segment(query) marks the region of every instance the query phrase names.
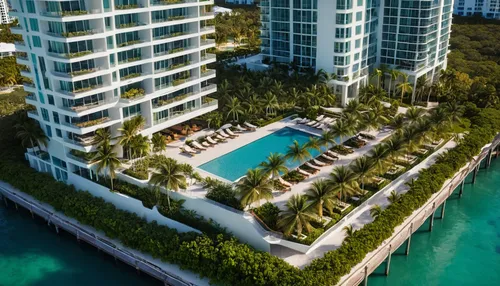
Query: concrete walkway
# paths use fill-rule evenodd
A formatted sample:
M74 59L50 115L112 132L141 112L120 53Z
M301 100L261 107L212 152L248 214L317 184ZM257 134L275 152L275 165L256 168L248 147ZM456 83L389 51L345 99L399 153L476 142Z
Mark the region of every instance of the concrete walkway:
M368 199L364 204L357 208L344 220L335 225L333 230L327 236L316 242L315 246L310 250L308 254L297 253L292 250L281 248L276 249L273 254L279 256L289 263L298 267L302 268L309 264L315 258L323 257L326 252L336 249L340 246L345 238L345 234L342 228L348 225L352 225L354 229L360 229L365 225L373 221L373 219L370 214L370 210L373 206L378 205L385 209L390 203L387 198L393 190L400 194L407 192L409 188L406 183L417 177L420 170L428 168L435 162L437 157L442 153L457 146L454 141L448 141L443 147L432 154L420 163L387 186L380 192Z

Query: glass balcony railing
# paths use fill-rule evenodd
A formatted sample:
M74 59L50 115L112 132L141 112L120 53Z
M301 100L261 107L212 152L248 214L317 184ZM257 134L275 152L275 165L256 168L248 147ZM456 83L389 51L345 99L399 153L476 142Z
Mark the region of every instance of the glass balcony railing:
M102 29L88 29L90 30L86 30L67 32L52 32L50 31L46 32L47 35L56 37L67 38L71 38L85 36L92 35L100 33L104 32L103 31Z
M117 29L122 29L136 27L147 25L146 23L137 21L139 22L120 23L117 23L116 26Z
M156 57L171 54L173 54L189 50L197 48L193 46L188 46L186 47L181 47L175 48L168 50L160 52L155 53L154 56Z
M145 7L141 4L125 4L123 5L115 5L115 9L118 10L127 10L134 9L143 8Z
M79 105L70 106L66 106L62 107L64 109L69 111L80 112L92 109L98 107L108 104L116 102L117 100L112 98L108 98L108 99L93 101L95 102L86 103Z
M216 55L215 54L207 53L205 55L201 56L201 60L203 61L207 60L216 59Z
M52 71L52 74L56 76L62 77L71 78L79 76L93 73L98 71L102 69L99 67L93 67L95 68L86 69L82 70L65 72L57 71Z
M168 114L170 115L167 117L156 120L154 120L153 124L156 125L160 124L167 121L178 117L198 110L214 106L216 106L218 103L216 99L209 98L205 98L206 102L198 106L187 108L181 111L177 111L169 110Z
M191 3L195 3L198 1L194 0L153 0L155 1L150 1L150 5L153 6L158 6L171 5L180 4Z
M204 39L206 40L201 40L200 42L200 46L211 45L211 44L215 44L215 40L213 39Z
M108 122L111 120L109 117L102 117L100 118L94 119L86 121L76 122L70 122L72 123L66 122L62 122L62 125L68 126L69 127L81 129L79 128L85 128L90 127Z
M209 77L207 76L215 75L216 71L214 70L210 70L210 69L208 70L202 71L200 75L202 76L200 77Z
M37 101L37 100L36 96L32 93L30 93L24 97L26 98L24 99L32 101Z
M91 50L83 51L66 53L50 52L50 51L46 53L49 55L49 56L61 58L68 59L81 57L92 54L103 52L106 51L103 49L95 49Z
M74 10L62 11L64 10L58 11L44 11L40 12L40 15L48 17L53 17L57 18L62 17L70 17L86 15L93 14L97 14L101 13L101 10L99 9L86 10L82 9L83 10Z

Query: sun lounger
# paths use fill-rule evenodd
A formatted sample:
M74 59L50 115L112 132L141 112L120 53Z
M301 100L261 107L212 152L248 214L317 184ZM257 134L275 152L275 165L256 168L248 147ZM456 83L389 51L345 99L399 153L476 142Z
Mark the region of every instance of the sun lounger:
M249 129L241 127L239 124L235 127L239 132L249 131L247 130Z
M300 122L299 120L299 124L305 124L311 121L307 118L302 119Z
M190 144L195 148L196 148L200 150L205 150L207 149L198 142L196 141L194 141Z
M209 136L207 136L206 139L208 142L214 145L218 144L218 142L217 142Z
M185 150L191 153L198 153L196 151L192 149L189 145L185 145L184 148Z
M308 126L312 126L318 123L319 122L312 120L314 121L311 121L305 124Z
M190 146L185 146L180 148L182 153L183 153L193 156L198 153L196 152L190 148L189 147ZM188 148L190 149L188 151L187 147Z
M318 129L323 129L327 126L323 123L317 126L314 127Z
M315 166L308 162L307 162L304 164L308 167L317 171L321 171L321 169L320 169L316 166Z
M312 162L318 166L322 167L327 165L327 164L318 160L314 159L311 161L314 161Z
M281 184L287 187L291 187L294 186L290 183L286 181L280 177L278 179Z
M230 131L229 127L228 129L225 129L225 132L229 135L234 137L238 137L239 135L233 133L231 129Z
M316 121L320 121L326 116L323 115L321 115L317 117L316 120Z
M306 177L311 177L309 176L313 175L299 168L295 169L302 175Z
M334 161L337 159L331 157L324 154L322 154L321 157L327 160Z
M340 155L330 150L327 150L328 155L329 155L336 159L340 159L339 158Z
M317 122L317 123L311 126L311 127L315 128L319 128L317 127L324 124L320 122Z
M211 147L215 146L205 141L204 140L201 144L203 145L201 146L207 147Z
M227 139L223 137L219 134L218 134L214 137L224 142L228 141L227 140Z
M297 117L293 119L290 121L297 123L299 123L302 119L303 121L303 118Z
M226 134L223 130L219 130L221 131L218 131L218 134L225 138L234 138L237 136L233 136Z
M257 128L258 127L247 122L244 122L244 125L248 127L252 130L256 130Z

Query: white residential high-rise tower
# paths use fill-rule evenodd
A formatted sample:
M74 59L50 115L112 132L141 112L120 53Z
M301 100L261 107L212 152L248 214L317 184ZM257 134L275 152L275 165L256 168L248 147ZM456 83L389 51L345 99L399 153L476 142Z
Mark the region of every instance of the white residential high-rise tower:
M33 167L53 174L59 180L71 182L74 175L95 179L95 171L88 161L75 155L94 151L96 146L92 145L95 131L101 128L108 128L113 139L120 135L119 129L123 122L137 115L143 115L147 125L139 132L146 137L164 129L217 109L217 101L207 96L216 91L216 85L209 84L208 80L215 78L215 71L206 68L207 64L215 62L215 55L205 52L209 48L215 47L215 40L205 39L208 34L214 33L212 5L214 1L198 0L92 0L62 1L20 0L13 2L14 10L10 13L19 19L20 26L12 29L13 33L22 35L24 41L16 43L18 63L27 67L21 74L32 79L33 84L25 84L24 88L29 94L25 101L35 107L28 115L37 121L50 139L46 152L27 152L27 158Z
M483 17L493 19L500 19L500 0L456 0L454 4L454 14L461 16L471 16L480 15Z
M416 85L417 79L425 75L432 80L440 69L446 68L446 57L451 24L453 0L336 0L262 0L260 4L262 24L262 56L273 61L290 63L294 62L300 66L309 67L335 74L337 78L332 83L343 104L358 95L360 87L367 84L371 72L382 65L399 70L409 75L409 81Z

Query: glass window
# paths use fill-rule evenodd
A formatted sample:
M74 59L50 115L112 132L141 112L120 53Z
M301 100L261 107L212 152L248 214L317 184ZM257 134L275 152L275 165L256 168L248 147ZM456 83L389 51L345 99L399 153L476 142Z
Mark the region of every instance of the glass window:
M41 40L39 36L32 36L33 40L33 44L35 48L36 47L41 48L42 47Z
M53 111L53 119L56 124L59 124L60 123L59 118L59 114L57 112Z
M43 94L44 93L39 92L39 98L41 103L44 104L45 104L45 100Z
M361 34L362 30L362 25L358 25L357 27L356 25L356 35L357 35Z
M355 48L360 48L361 44L361 39L357 39L355 42Z
M48 101L50 105L55 105L54 101L54 97L53 96L48 94L47 97L48 97Z
M357 4L358 8L359 6L363 6L363 4L364 0L357 0Z
M356 21L361 21L362 19L362 12L360 11L361 12L357 12L356 15Z
M352 0L338 0L337 3L336 8L340 10L352 9Z
M42 117L45 121L50 122L48 111L47 109L43 108L41 108Z
M62 138L62 134L61 130L56 128L56 135L61 138Z
M50 125L46 125L47 136L50 137L52 137L52 131Z
M38 20L36 19L29 18L31 19L29 19L31 30L39 32L37 31L39 31Z
M31 13L36 14L35 6L34 1L30 0L26 0L26 2L28 13Z

